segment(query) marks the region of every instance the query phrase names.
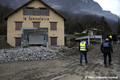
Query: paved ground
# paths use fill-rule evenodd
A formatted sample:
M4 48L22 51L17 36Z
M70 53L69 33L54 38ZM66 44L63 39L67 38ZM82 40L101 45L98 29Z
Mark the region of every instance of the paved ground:
M89 47L88 57L88 61L89 61L88 65L86 65L83 59L83 66L80 66L79 63L79 52L75 52L77 53L74 55L69 56L59 60L55 60L37 61L28 61L24 62L8 63L0 64L0 80L120 80L120 48L119 50L120 45L116 44L114 44L114 53L112 55L112 65L107 68L104 67L103 62L103 58L102 54L100 50L100 45L96 45L92 46Z

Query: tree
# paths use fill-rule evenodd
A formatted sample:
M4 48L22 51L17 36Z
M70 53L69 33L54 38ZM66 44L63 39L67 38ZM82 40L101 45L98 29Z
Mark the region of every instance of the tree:
M81 33L84 29L82 25L80 24L82 23L76 23L74 26L74 32L76 32Z
M65 33L69 34L73 34L74 32L73 28L74 24L72 20L66 20L65 23Z
M98 16L94 15L87 15L83 16L83 17L80 22L81 22L82 26L84 26L85 29L89 30L96 27L98 25L96 25L99 18Z
M120 36L120 21L118 21L118 27L117 32Z
M111 30L109 25L105 19L106 18L102 17L101 18L99 22L99 25L98 25L102 32L102 35L105 36L113 32L111 31L113 30Z
M71 14L67 12L60 11L60 13L61 13L67 17L66 21L65 22L65 33L69 34L73 34L75 32L81 33L82 32L85 30L89 30L88 31L92 29L93 28L95 28L99 30L98 33L99 34L103 33L101 34L106 35L112 33L112 31L110 27L105 18L106 17L102 17L95 15L88 15L80 16L79 14L77 15ZM99 32L100 31L102 32Z
M0 35L6 35L7 33L7 24L5 20L4 19L4 18L7 14L13 10L14 9L9 8L9 6L7 5L3 5L5 6L0 5Z

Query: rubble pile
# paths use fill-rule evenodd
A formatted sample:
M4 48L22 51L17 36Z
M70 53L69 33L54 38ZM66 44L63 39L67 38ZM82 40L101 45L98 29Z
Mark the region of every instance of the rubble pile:
M62 54L63 50L71 50L66 48L67 47L51 47L48 49L45 47L39 46L41 47L36 47L22 48L17 48L5 49L1 49L0 52L0 63L10 62L25 61L40 60L45 60L56 59L60 56L65 56Z

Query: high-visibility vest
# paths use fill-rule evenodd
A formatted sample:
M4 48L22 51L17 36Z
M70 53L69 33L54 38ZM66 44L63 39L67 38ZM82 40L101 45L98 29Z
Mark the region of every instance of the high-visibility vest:
M108 37L112 39L112 36L111 35Z
M82 43L81 41L80 46L80 51L87 51L86 48L86 42Z

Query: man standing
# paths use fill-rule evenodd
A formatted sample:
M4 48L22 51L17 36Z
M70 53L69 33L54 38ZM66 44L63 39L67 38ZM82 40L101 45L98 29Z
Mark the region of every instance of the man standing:
M104 41L101 45L101 50L103 54L104 58L104 66L107 67L107 61L106 63L107 57L108 55L109 61L109 65L111 65L111 61L112 61L111 57L111 53L113 53L113 49L111 43L111 41L110 43L108 37L107 39L106 37L105 42Z
M88 62L87 61L87 57L88 47L86 42L85 41L81 41L83 42L80 42L79 48L80 52L80 64L82 67L82 58L84 54L86 65Z

